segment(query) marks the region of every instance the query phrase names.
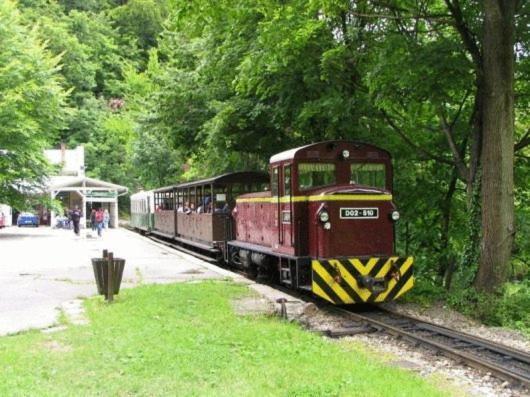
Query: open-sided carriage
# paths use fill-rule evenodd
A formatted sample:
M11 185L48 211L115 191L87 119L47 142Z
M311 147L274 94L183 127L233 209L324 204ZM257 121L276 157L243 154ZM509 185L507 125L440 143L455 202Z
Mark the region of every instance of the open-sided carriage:
M154 222L153 233L168 238L174 239L182 245L211 254L216 255L221 253L222 245L233 238L232 223L230 214L236 203L236 197L242 194L260 191L268 186L269 178L267 174L256 172L237 172L192 182L161 188L154 191Z

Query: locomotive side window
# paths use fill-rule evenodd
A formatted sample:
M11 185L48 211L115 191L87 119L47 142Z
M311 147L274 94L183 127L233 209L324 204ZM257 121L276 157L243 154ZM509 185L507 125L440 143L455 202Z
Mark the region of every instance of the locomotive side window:
M300 163L298 167L298 175L299 187L301 190L305 190L327 185L334 184L336 180L335 164L331 163Z
M284 166L284 195L287 196L291 195L291 165L288 165Z
M380 188L385 188L386 183L385 168L385 164L379 163L356 163L351 165L351 176L350 183L363 185Z
M279 196L279 171L278 167L274 167L273 170L272 174L271 189L271 193L273 197L278 196Z

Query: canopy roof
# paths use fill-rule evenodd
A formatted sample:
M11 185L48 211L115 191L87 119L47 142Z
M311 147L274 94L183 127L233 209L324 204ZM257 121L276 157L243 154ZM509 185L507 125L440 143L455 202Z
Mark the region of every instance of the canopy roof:
M127 187L96 179L87 177L67 176L53 176L49 178L48 185L48 190L60 190L63 188L77 188L81 190L83 189L100 188L111 190L115 190L121 193L124 193L128 191Z

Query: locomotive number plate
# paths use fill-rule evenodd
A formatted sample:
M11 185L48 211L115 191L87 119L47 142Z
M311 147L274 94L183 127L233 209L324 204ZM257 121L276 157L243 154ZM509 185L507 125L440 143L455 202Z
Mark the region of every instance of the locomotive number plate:
M340 219L378 219L379 215L378 208L340 208Z

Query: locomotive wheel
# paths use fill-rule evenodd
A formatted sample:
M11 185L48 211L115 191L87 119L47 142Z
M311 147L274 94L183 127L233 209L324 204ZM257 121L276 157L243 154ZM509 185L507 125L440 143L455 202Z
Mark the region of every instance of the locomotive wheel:
M229 260L230 264L234 265L239 268L243 267L239 256L239 251L235 249L233 249L232 251L231 249Z
M276 280L274 273L270 268L266 267L260 267L262 266L258 267L257 268L257 276L256 281L260 282L261 283L265 283L269 284L270 283L274 283Z
M254 280L257 278L258 274L258 270L256 266L251 264L250 268L244 266L239 254L239 250L237 249L233 249L230 254L229 260L231 265L236 267L239 269L243 270L248 277Z

